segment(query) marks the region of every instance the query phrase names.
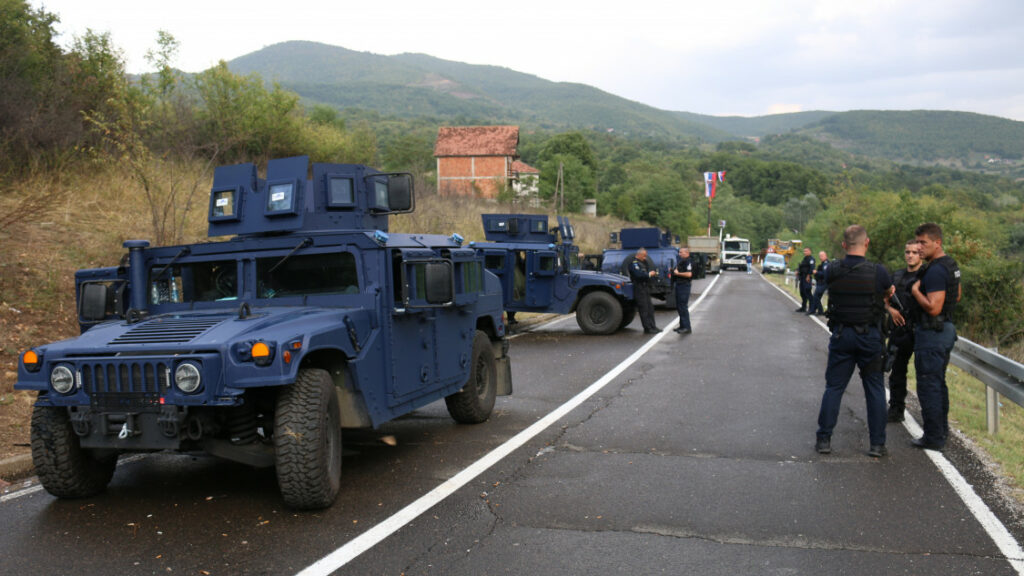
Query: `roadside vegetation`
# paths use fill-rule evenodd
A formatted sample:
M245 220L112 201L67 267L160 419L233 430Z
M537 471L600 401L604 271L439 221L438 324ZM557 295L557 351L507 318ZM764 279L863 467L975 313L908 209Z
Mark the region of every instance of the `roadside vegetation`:
M125 71L123 56L106 33L90 31L66 48L57 45L53 28L58 17L21 0L0 0L0 76L4 82L0 108L0 363L0 457L26 448L29 399L12 392L18 353L29 346L75 335L73 277L75 269L117 265L125 239L146 238L156 246L204 240L206 204L213 166L306 154L314 161L360 163L413 174L418 195L418 212L394 219L394 230L459 234L472 241L482 236L479 213L489 211L528 211L508 193L495 202L436 197L433 148L438 128L446 124L495 124L499 120L467 113L454 121L329 106L309 101L258 76L233 73L224 63L190 76L173 68L178 43L170 34L160 33L147 57L152 72L135 77ZM962 335L1018 357L1024 353L1024 184L1009 179L936 167L909 166L856 156L812 138L794 134L768 135L756 142L728 141L713 145L588 129L558 130L542 120L521 132L519 148L523 161L541 170L538 211L554 212L557 175L562 168L566 212L578 213L585 199L597 199L598 218L572 216L583 253L595 253L608 246L607 234L624 226L654 225L682 236L705 234L709 222L726 221L725 232L750 239L755 252L770 238L802 238L805 247L838 255L842 230L851 222L864 225L872 236L872 257L898 267L903 244L922 221L938 221L947 233L946 249L961 263L965 301L958 311ZM709 209L701 174L721 170L726 174Z

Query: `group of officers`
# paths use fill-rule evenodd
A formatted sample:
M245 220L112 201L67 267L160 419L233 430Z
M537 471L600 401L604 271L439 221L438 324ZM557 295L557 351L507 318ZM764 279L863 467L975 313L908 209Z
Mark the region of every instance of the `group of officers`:
M828 323L831 333L826 374L826 386L819 413L815 449L822 454L831 453L831 437L837 422L841 399L855 368L859 368L866 398L869 435L869 455L876 458L886 455L886 423L903 421L907 391L907 370L910 357L914 357L924 434L911 442L917 448L943 450L949 434L948 421L949 402L945 374L951 352L957 337L952 315L961 297L959 267L953 258L944 253L941 226L925 222L914 231L914 238L905 243L904 256L907 267L891 276L883 265L865 259L870 240L863 226L851 225L844 230L842 245L847 256L826 266L818 279L818 286L829 293ZM887 409L884 382L887 358L891 364L890 397ZM810 299L809 313L815 313L813 293ZM805 250L805 261L810 257L810 250ZM805 275L798 269L803 285ZM885 341L886 332L889 336L889 346Z

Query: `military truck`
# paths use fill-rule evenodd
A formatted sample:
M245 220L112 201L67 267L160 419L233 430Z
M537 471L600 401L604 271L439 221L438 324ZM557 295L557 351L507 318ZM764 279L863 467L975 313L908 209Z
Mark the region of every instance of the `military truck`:
M693 276L696 278L702 278L709 274L716 274L720 272L721 260L720 240L716 237L712 236L689 236L687 245L691 253L691 257L697 265L698 272Z
M511 375L500 282L483 268L483 258L453 236L388 233L388 217L414 210L412 179L407 173L381 173L363 165L314 163L310 181L307 157L270 160L263 179L251 163L216 168L208 206L209 236L231 239L179 246L151 247L145 240L129 240L120 266L77 271L76 294L81 336L28 349L19 359L17 389L38 391L31 423L32 458L44 489L61 498L87 497L103 490L111 479L119 454L156 451L203 452L257 467L273 467L286 505L303 510L332 505L340 486L343 428L374 427L442 398L451 416L460 423L483 423L491 413L497 395L511 394Z
M671 271L677 265L679 246L672 245L680 240L668 231L663 232L658 228L650 227L648 228L624 228L610 236L612 243L618 243L620 248L604 249L601 266L601 270L607 273L618 273L628 276L628 268L635 256L637 250L642 247L647 250L649 262L658 273L649 284L650 295L654 298L661 300L669 307L675 308L675 296L671 279Z
M485 269L497 275L504 291L504 308L513 316L516 312L565 313L575 312L578 325L586 334L611 334L628 325L635 317L636 309L632 296L632 285L624 275L579 269L578 247L573 244L574 230L567 217L557 216L558 227L548 229L548 215L528 214L482 214L485 242L469 243L484 259Z

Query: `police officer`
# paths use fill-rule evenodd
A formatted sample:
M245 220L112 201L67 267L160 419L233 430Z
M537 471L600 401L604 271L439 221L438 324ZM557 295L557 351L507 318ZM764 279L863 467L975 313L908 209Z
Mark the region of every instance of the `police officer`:
M681 334L688 334L692 332L688 308L688 302L691 291L691 284L694 272L694 264L690 257L689 247L683 247L679 249L677 264L672 273L677 311L680 319L680 324L674 331Z
M912 441L913 447L940 450L944 447L948 434L948 389L944 378L951 351L957 337L952 317L960 297L960 271L957 262L943 251L941 227L934 223L924 223L914 231L923 258L928 264L917 282L911 285L911 293L921 308L920 319L915 319L914 346L915 367L917 376L917 391L922 413L924 435Z
M876 458L886 455L886 404L883 375L884 361L884 344L882 336L882 323L886 312L885 301L892 293L892 284L888 271L881 265L865 259L869 241L866 230L857 224L845 228L842 245L847 255L837 265L830 267L827 278L830 296L828 316L831 333L826 374L826 387L819 411L816 450L821 454L831 453L831 436L837 422L842 397L855 368L859 368L862 382L865 392L870 444L868 455Z
M814 273L815 286L811 302L810 308L806 314L811 315L817 314L824 315L824 310L822 300L824 293L827 289L826 273L829 266L829 262L825 251L820 251L818 255L819 263L817 268Z
M630 263L628 269L634 288L634 297L645 334L657 333L659 330L655 324L653 309L649 288L650 281L657 275L657 271L652 268L647 258L647 250L642 247L637 250L635 257Z
M806 312L813 297L811 288L812 284L812 275L815 268L815 262L813 257L809 248L804 248L804 257L798 266L797 274L799 282L799 288L801 299L801 306L795 312Z
M918 274L922 267L919 245L915 239L905 243L904 257L907 267L894 273L893 282L896 288L888 308L892 324L889 338L888 353L890 357L891 369L889 380L890 397L887 418L888 422L900 422L904 421L905 401L907 394L907 372L909 361L914 349L913 316L920 317L920 309L915 299L910 292L911 285L919 279Z

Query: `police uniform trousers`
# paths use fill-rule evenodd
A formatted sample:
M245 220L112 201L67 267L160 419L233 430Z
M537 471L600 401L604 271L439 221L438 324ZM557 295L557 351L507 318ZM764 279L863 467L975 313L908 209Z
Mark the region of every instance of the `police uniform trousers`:
M678 281L674 283L674 292L677 310L680 320L680 328L690 330L692 329L688 309L688 303L692 287L691 282L686 282Z
M828 361L826 372L826 387L819 412L817 438L830 439L837 422L842 397L855 368L859 368L866 399L867 419L871 445L884 445L886 441L887 408L884 385L883 358L884 342L878 327L866 328L861 334L852 326L837 328L830 338Z
M812 283L804 281L802 277L799 282L799 290L801 298L801 310L811 310L810 306L813 302Z
M905 401L908 394L907 381L907 375L910 358L914 351L914 345L915 339L912 331L895 337L895 353L889 380L890 399L888 403L892 406L905 407Z
M916 373L917 394L921 407L924 434L923 441L936 446L944 446L948 433L948 421L949 401L945 375L951 352L957 337L954 325L948 321L943 323L943 331L938 331L920 326L915 329L914 357Z
M827 284L823 283L818 283L814 288L813 293L808 311L809 314L819 313L824 314L824 311L822 303L822 298L827 288Z
M653 307L649 290L647 283L634 283L634 298L644 331L656 329Z

